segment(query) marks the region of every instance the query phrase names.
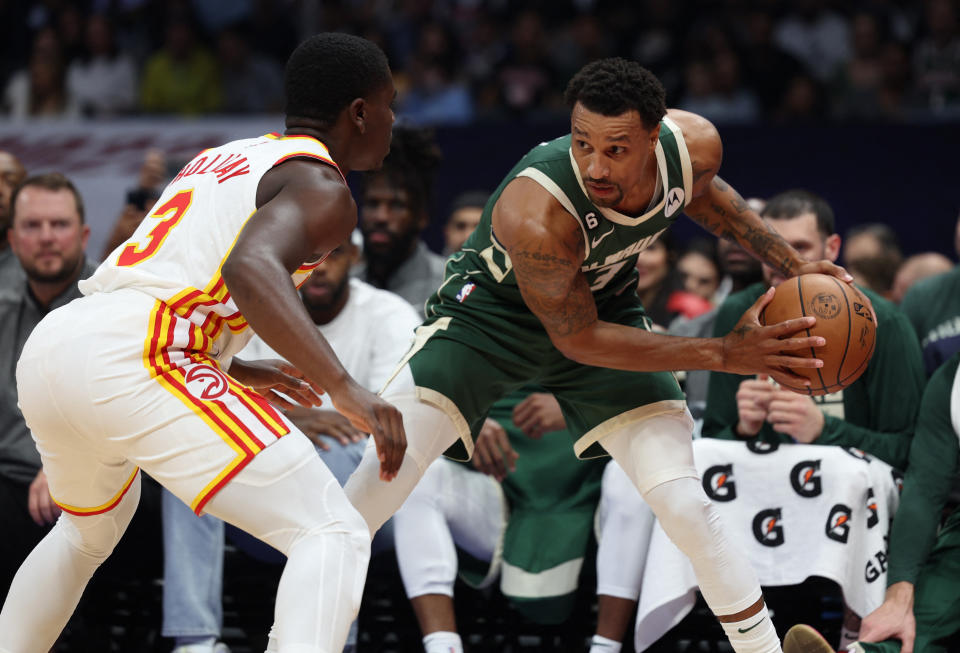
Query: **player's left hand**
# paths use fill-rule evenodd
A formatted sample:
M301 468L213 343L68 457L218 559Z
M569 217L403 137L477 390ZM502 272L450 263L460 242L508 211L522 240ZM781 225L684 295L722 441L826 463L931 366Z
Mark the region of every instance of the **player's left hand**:
M472 463L480 471L493 477L498 481L503 481L509 472L515 471L516 467L515 463L519 456L510 445L508 436L503 427L494 420L487 418L476 440Z
M29 486L28 497L28 512L35 523L41 526L53 523L61 513L61 509L53 500L50 494L47 479L42 468Z
M557 399L551 393L533 393L528 396L514 408L512 415L513 423L529 437L536 439L541 438L544 433L561 430L567 427Z
M780 388L776 388L768 406L767 420L776 431L789 435L800 443L813 443L821 435L825 421L825 416L812 399L808 396Z
M314 407L322 404L320 397L324 392L321 387L309 379L298 369L285 361L274 359L250 361L234 358L231 363L229 373L235 379L264 395L267 399L283 408L293 408L296 404L307 407Z

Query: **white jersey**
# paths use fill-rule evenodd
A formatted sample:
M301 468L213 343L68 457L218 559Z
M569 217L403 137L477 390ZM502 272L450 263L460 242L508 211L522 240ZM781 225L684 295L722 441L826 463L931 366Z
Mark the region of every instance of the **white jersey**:
M261 177L276 165L293 158L317 159L337 168L324 143L310 136L283 136L275 134L235 141L200 153L184 167L168 186L131 238L112 252L89 279L80 282L80 290L86 295L126 288L134 288L158 299L158 325L164 313L173 322L190 321L184 328L170 328L170 337L161 347L203 351L222 360L240 350L250 338L248 324L232 299L221 275L221 267L231 251L244 225L256 210L256 194ZM299 287L320 261L305 263L292 274L293 283Z

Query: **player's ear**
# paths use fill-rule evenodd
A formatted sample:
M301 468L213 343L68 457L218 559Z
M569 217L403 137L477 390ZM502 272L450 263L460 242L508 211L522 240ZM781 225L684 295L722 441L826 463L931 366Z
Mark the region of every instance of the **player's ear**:
M365 133L366 125L366 111L367 113L366 101L362 98L357 98L352 101L348 107L348 110L351 123L353 123L361 134Z
M838 259L841 246L841 238L839 234L832 234L825 239L825 254L824 259L834 262Z
M659 140L660 124L658 123L656 127L650 131L649 138L649 142L650 150L654 151Z

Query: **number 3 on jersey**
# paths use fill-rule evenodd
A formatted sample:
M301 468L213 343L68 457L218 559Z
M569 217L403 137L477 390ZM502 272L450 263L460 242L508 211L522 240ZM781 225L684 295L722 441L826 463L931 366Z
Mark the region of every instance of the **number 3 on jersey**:
M148 241L142 248L140 242L133 242L126 245L121 252L117 259L117 266L133 266L138 264L154 255L171 231L179 222L189 208L192 202L193 188L179 192L166 202L158 207L149 217L161 220L147 235Z

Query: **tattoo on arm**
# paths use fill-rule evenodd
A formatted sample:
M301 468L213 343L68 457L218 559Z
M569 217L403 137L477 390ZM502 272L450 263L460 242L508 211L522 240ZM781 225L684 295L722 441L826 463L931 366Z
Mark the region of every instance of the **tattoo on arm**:
M528 307L541 321L549 334L560 336L569 336L579 332L597 321L596 304L585 279L574 261L543 250L543 243L529 242L512 249L510 254L523 297Z

